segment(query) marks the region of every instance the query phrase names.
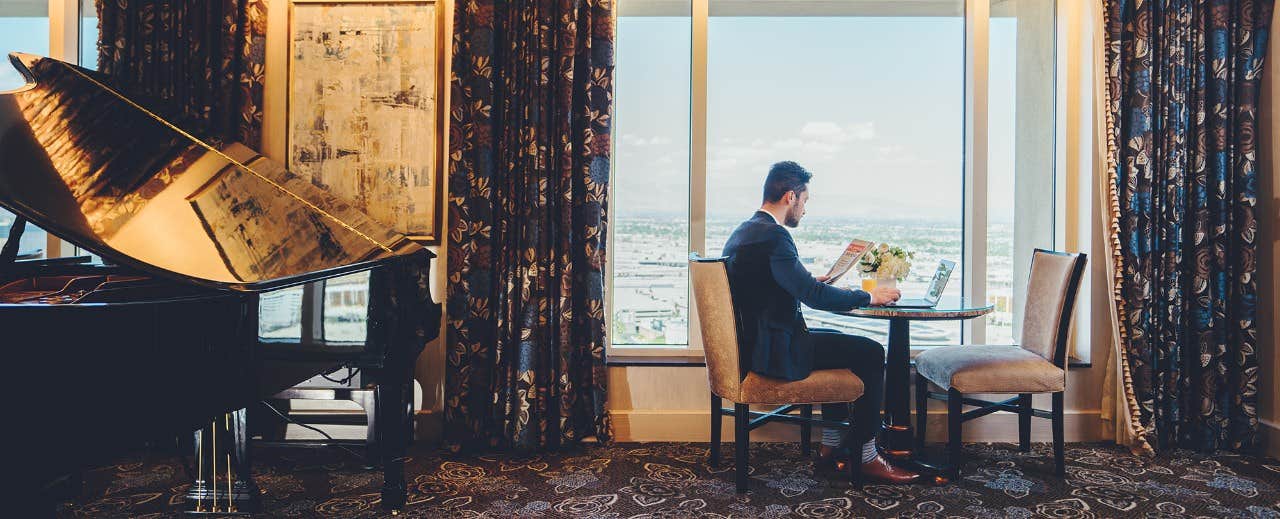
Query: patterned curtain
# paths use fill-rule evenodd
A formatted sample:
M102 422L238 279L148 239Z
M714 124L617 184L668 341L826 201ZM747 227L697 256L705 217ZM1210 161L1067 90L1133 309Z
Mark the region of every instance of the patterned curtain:
M153 1L147 0L99 0L97 6L99 21L99 70L112 76L116 87L146 95L161 102L167 113L181 118L182 125L217 139L240 142L256 150L261 144L266 21L266 0Z
M1115 289L1122 365L1128 367L1130 408L1147 443L1159 448L1248 449L1257 445L1256 273L1256 141L1258 98L1273 2L1266 0L1106 0L1105 11L1109 189L1116 272Z
M591 436L606 442L611 434L606 407L606 372L603 362L606 326L603 298L613 59L613 6L609 0L458 0L454 17L450 152L447 309L448 327L445 418L446 440L455 447L551 448Z

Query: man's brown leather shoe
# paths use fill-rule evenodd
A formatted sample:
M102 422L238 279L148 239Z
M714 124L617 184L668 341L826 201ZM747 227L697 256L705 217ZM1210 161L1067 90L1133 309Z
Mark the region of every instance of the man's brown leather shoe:
M909 470L893 466L881 455L877 455L875 459L862 465L862 475L866 480L886 484L909 484L914 483L920 480L920 474Z
M920 481L921 475L906 469L893 466L880 454L875 459L862 465L862 476L865 482L888 484L910 484ZM847 475L848 468L846 455L820 457L816 465L816 473L827 476Z

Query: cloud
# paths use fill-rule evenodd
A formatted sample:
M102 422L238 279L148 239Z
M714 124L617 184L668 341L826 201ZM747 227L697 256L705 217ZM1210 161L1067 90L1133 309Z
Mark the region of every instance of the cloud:
M803 125L800 131L801 135L809 139L831 144L843 144L857 140L869 140L875 137L874 123L870 122L857 123L843 126L833 122L823 121L811 121Z
M657 136L650 138L627 133L629 134L622 134L619 138L623 147L635 147L662 146L671 144L673 142L671 138L664 136Z

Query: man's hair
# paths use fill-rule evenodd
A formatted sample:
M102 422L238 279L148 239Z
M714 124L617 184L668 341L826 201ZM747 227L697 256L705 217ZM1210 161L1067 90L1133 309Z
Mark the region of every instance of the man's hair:
M806 190L812 174L793 161L782 161L772 165L764 184L763 200L766 204L780 201L787 192L794 191L798 194Z

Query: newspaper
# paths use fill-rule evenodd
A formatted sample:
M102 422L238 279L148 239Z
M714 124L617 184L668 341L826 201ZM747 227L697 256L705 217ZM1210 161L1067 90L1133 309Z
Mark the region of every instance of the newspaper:
M871 249L874 243L865 240L857 239L853 239L842 254L833 265L827 275L826 284L833 284L851 269L856 266L860 259L867 251Z

